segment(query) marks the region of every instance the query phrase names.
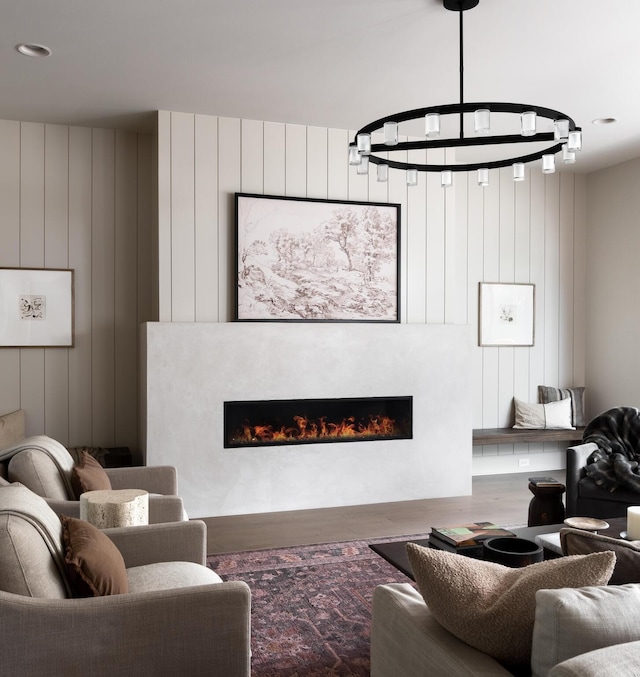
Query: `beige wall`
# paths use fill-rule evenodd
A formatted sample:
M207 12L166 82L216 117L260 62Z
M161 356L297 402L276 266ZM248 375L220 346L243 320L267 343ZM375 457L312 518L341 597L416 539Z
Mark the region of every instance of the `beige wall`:
M401 293L402 322L477 325L478 282L528 282L536 284L536 339L534 348L473 348L473 427L500 427L512 424L512 397L536 402L538 384L557 386L583 385L585 381L585 177L565 172L544 176L537 165L529 169L525 183L512 183L509 170L492 170L489 188L477 187L474 174L456 174L454 190L441 190L438 175L421 175L419 187L407 188L402 175L394 171L388 184L357 175L345 160L350 131L169 112L158 113L159 320L229 322L233 315L233 192L238 191L279 195L397 202L402 204ZM474 473L520 471L519 458L528 457L531 470L561 468L565 461L556 444L474 447ZM420 162L420 153L412 150L412 155Z
M48 434L66 445L125 446L138 449L138 359L137 336L139 322L155 318L151 269L153 257L152 206L155 141L152 136L103 130L0 120L0 267L71 268L75 270L75 347L71 349L0 349L0 414L20 408L26 409L28 434Z
M588 194L588 255L587 296L589 300L587 315L587 380L590 394L590 413L594 415L615 406L627 406L640 407L640 315L638 311L638 293L640 289L640 192L640 158L589 175L587 180Z

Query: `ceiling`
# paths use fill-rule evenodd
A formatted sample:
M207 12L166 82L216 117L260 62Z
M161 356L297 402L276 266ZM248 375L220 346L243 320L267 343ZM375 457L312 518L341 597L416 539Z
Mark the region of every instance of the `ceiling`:
M0 119L140 129L153 120L152 111L168 110L356 130L372 120L403 110L458 101L458 16L444 9L439 0L17 0L0 0ZM590 171L640 156L640 93L631 76L640 60L640 41L637 34L640 4L635 0L480 0L479 7L464 13L465 101L508 101L538 105L562 111L583 128L583 149L574 170ZM51 57L40 59L21 56L14 47L21 42L43 44L52 49ZM592 119L617 116L617 124L593 126Z

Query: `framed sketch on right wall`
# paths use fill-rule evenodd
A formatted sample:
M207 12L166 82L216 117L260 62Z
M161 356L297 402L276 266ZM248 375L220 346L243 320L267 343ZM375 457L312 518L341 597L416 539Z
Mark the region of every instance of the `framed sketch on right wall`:
M534 346L534 313L535 285L520 283L481 283L479 285L479 346Z

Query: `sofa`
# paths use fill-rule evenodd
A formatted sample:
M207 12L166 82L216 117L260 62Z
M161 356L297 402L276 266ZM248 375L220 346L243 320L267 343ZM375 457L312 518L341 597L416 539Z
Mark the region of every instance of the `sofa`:
M371 677L493 677L513 675L520 677L631 677L640 675L640 584L607 585L615 571L616 553L607 550L566 556L514 569L494 563L409 543L407 552L417 584L395 583L378 586L373 595L371 635Z
M630 677L640 675L640 585L631 584L622 586L590 587L574 589L543 590L537 593L531 669L532 677ZM371 677L505 677L524 673L512 672L493 658L463 642L440 625L428 608L420 593L409 583L397 583L377 586L373 600L371 639Z

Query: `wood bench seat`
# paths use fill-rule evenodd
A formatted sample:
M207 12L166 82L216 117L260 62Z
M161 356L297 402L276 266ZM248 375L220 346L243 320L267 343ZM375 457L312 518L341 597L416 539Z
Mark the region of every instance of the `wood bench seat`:
M472 434L473 446L483 445L523 443L546 442L562 442L581 443L583 434L584 426L575 430L561 429L521 429L507 428L473 429Z

